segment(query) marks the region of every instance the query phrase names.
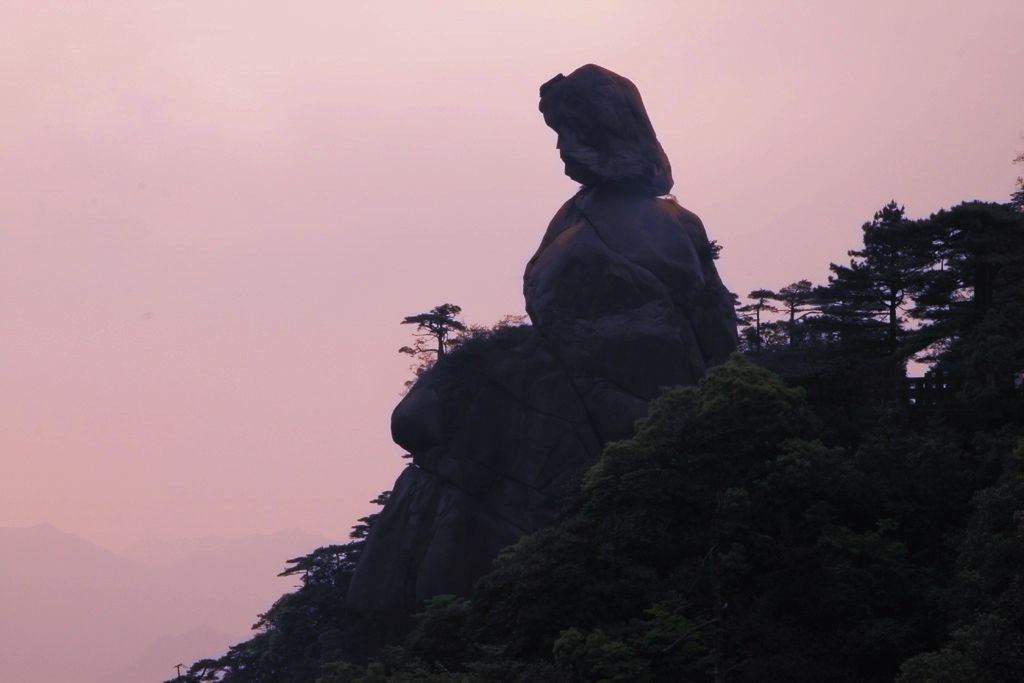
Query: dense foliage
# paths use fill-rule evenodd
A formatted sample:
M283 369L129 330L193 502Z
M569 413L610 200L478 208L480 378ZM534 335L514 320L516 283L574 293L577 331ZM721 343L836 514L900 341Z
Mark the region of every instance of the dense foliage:
M837 435L815 415L803 389L788 387L779 377L737 356L694 387L672 389L659 399L633 439L611 445L586 476L578 496L559 525L525 538L505 552L468 601L445 595L430 602L402 646L389 649L365 667L339 663L325 669L321 683L360 681L855 681L1010 681L1024 663L1019 566L1024 554L1024 451L1019 420L981 434L950 427L937 411L924 427L915 427L899 409L880 412L878 423L854 446L836 446Z
M839 366L868 371L869 378L885 367L890 377L901 376L908 360L943 361L941 371L963 373L963 353L957 347L968 347L978 341L970 338L980 327L1024 302L1024 226L1020 210L1012 204L965 202L922 219L910 220L895 200L881 208L863 228L863 248L849 251L849 264L831 264L828 282L818 287L805 279L774 291L764 288L751 291L748 303L739 308L744 348L756 357L760 355L786 374L825 374Z
M611 444L583 477L557 525L526 537L503 553L470 597L438 596L428 602L405 637L384 648L364 638L375 629L344 609L345 590L373 516L364 519L351 542L288 561L303 586L277 602L257 623L258 634L219 659L198 662L179 681L350 683L421 681L641 681L875 681L971 683L1019 680L1024 662L1024 218L1016 206L970 202L914 221L893 201L864 226L864 245L820 287L805 281L750 293L744 352L712 371L697 385L666 390L632 439ZM933 364L928 392L905 378L906 363L917 357ZM466 337L464 352L505 338L481 332Z

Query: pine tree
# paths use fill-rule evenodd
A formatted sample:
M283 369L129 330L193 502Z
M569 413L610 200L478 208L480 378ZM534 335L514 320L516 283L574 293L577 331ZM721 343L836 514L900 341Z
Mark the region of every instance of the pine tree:
M783 310L787 316L786 332L790 348L797 346L800 336L798 325L799 321L808 314L820 310L815 304L816 299L814 285L808 280L804 279L790 284L782 288L771 297L783 304Z
M1024 212L1024 177L1018 176L1016 180L1016 189L1011 196L1011 203L1020 211ZM1014 159L1014 163L1024 164L1024 153L1021 153Z
M399 351L413 355L419 355L425 353L435 353L437 360L444 356L448 349L450 339L453 333L464 331L467 327L456 318L461 312L461 307L450 303L446 303L433 308L428 312L407 316L402 320L401 324L413 324L417 326L414 335L418 338L417 343L412 347L402 347ZM437 346L432 349L428 348L419 343L422 339L432 339Z
M748 340L748 344L755 350L760 350L764 343L762 313L778 312L777 308L769 302L778 296L772 291L765 289L758 289L750 292L747 296L751 303L736 309L740 314L739 320L748 325L745 334ZM751 321L753 322L752 331L749 326Z
M933 348L932 358L940 358L949 371L959 372L962 359L971 353L969 346L984 340L976 339L976 331L992 316L1006 317L1007 311L1024 301L1024 215L1010 204L966 202L935 214L926 222L929 242L934 252L935 266L923 273L913 315L923 323L918 335Z
M874 214L873 220L862 225L864 245L861 249L847 252L851 258L849 266L830 264L829 286L819 291L823 298L822 313L840 339L853 350L886 353L893 362L902 363L913 351L902 346L905 339L905 314L910 308L912 297L920 286L921 276L935 258L929 253L920 223L906 219L903 207L892 201Z

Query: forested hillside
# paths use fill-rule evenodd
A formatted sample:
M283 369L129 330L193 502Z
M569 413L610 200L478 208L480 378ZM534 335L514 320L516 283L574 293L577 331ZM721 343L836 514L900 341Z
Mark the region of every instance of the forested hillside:
M510 546L470 595L433 597L404 633L382 647L381 638L395 629L346 608L345 593L373 515L363 519L349 544L325 547L290 561L289 573L302 575L302 588L283 597L260 618L255 636L218 659L197 662L176 683L220 680L229 683L366 683L382 681L876 681L973 683L1017 680L1024 669L1024 304L1024 216L1019 201L1006 204L969 202L914 220L892 201L864 225L864 243L819 286L803 280L781 288L756 290L740 305L743 351L709 372L697 385L666 389L632 438L612 443L568 492L557 523ZM439 363L448 363L516 332L507 326L456 345ZM927 373L908 379L908 362Z

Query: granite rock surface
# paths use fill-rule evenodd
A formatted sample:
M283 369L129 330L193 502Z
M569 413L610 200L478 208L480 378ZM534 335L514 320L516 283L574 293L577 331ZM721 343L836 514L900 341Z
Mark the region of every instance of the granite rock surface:
M540 110L558 136L558 147L568 175L584 185L554 216L524 274L524 295L532 326L510 328L470 341L442 359L416 383L392 414L392 438L411 453L412 463L402 474L368 539L347 598L351 607L392 620L408 618L429 596L446 593L467 595L502 548L556 520L562 499L607 442L628 437L662 387L696 382L710 366L724 361L737 345L732 297L721 281L714 265L714 249L699 218L664 195L672 188L671 169L633 83L601 67L587 65L566 76L559 75L542 86Z

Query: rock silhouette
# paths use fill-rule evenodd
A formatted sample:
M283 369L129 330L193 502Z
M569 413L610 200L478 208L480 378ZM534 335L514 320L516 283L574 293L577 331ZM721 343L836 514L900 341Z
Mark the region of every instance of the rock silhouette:
M467 594L503 547L555 520L560 498L608 441L628 437L661 387L696 382L710 365L723 361L737 346L732 298L714 269L714 250L698 217L664 196L673 185L670 165L655 135L636 87L627 79L595 65L587 65L566 76L559 75L542 86L540 108L546 123L558 132L558 147L568 175L584 186L558 210L524 274L524 295L532 326L510 328L470 342L438 362L409 392L391 416L393 439L411 453L413 463L398 477L391 497L369 537L349 591L348 602L355 609L397 621L415 611L425 598L442 593Z
M670 164L655 134L637 89L631 81L599 66L591 65L582 66L567 77L560 74L541 86L540 109L546 122L558 135L557 145L568 176L586 186L611 186L653 196L663 195L669 192L673 184Z

